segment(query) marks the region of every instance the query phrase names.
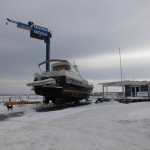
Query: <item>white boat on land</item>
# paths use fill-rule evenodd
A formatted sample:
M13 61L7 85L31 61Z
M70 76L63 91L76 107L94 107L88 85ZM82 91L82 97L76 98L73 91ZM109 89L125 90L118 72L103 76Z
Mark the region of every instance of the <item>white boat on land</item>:
M45 97L45 103L49 103L49 102L51 99L54 104L66 103L71 102L76 102L83 99L88 99L88 98L91 93L93 89L93 85L91 84L89 84L89 82L81 76L77 67L77 65L73 65L69 62L67 60L55 59L50 59L52 60L45 61L39 64L39 67L44 64L51 62L52 63L50 72L35 73L34 80L33 82L27 84L28 86L32 86L32 88L35 92L37 95L41 95Z

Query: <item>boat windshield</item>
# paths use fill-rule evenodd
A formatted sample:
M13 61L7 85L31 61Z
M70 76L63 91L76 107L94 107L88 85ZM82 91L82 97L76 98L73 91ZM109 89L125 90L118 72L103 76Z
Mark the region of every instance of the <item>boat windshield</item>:
M74 67L73 65L72 70L75 74L80 75L79 71L78 71L77 67Z
M68 70L70 70L70 69L69 65L57 65L59 66L55 66L53 67L53 71Z

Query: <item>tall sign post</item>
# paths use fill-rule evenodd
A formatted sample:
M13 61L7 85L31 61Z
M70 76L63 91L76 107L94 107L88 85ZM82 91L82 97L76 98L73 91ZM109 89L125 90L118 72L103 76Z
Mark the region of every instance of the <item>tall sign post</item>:
M46 44L46 61L50 59L50 39L52 36L50 30L49 32L47 28L36 25L34 25L34 23L30 21L29 20L28 24L26 24L12 20L11 20L7 18L7 21L13 23L17 24L17 27L22 29L29 30L30 32L30 37L42 40L44 40L44 41ZM46 64L46 72L48 72L50 70L49 63L48 61ZM6 21L6 25L8 24Z
M46 44L46 60L49 60L50 58L50 43L51 33L49 32L47 36L48 37L44 39L46 40L44 40ZM49 62L47 63L46 64L46 71L47 73L50 69L49 64L50 66Z

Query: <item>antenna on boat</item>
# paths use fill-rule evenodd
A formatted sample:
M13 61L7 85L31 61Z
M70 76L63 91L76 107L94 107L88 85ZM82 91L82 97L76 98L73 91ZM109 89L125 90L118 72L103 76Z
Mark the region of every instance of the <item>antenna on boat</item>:
M73 61L74 67L75 65L75 61Z
M42 73L42 71L40 67L41 66L38 66L41 73Z

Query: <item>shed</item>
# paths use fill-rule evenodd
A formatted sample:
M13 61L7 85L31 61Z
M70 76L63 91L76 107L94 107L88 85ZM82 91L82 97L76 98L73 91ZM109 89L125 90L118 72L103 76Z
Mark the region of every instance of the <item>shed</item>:
M105 86L107 91L107 87L112 86L118 86L122 87L122 91L123 95L121 95L125 98L130 97L150 97L150 81L136 81L127 80L123 81L117 81L113 82L99 83L99 85L101 84L103 88L103 96L105 92Z

